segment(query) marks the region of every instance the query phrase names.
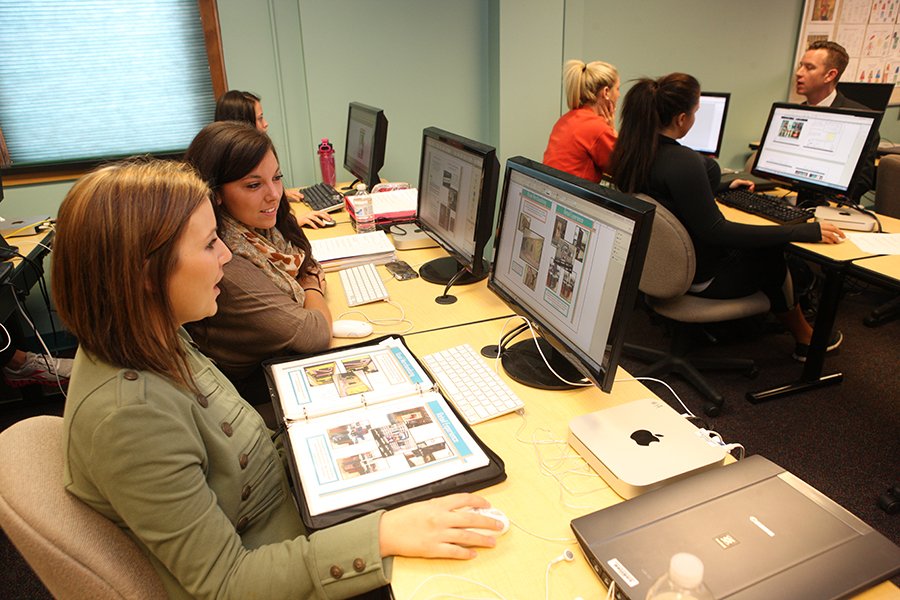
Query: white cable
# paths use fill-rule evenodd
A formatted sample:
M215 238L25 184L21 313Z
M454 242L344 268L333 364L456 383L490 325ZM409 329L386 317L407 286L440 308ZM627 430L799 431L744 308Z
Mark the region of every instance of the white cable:
M615 580L610 579L610 585L609 583L608 591L606 596L606 600L613 600L615 597L615 593L616 585Z
M487 585L482 583L465 577L441 573L429 576L418 585L408 597L412 600L424 586L432 580L443 577L445 578L456 579L467 582L485 589L494 594L502 600L506 600L504 596L499 592ZM433 598L455 598L467 600L471 600L466 597L447 593L439 593L435 595L428 596L425 600L429 600Z
M17 295L13 289L12 291L12 296L20 313L25 320L34 332L42 347L45 353L43 356L45 362L47 362L47 357L54 358L46 345L37 328L31 321L19 302ZM67 396L60 381L58 370L58 362L56 368L52 368L48 362L47 364L48 370L55 376L57 385L65 400Z
M341 313L336 320L352 314L359 314L370 324L378 326L387 326L398 325L405 322L408 325L406 329L397 333L403 334L407 333L413 329L414 323L405 317L405 311L401 305L389 299L383 299L382 301L396 308L400 311L400 317L394 318L373 319L360 310L351 310Z
M544 363L553 375L565 384L577 387L591 387L595 384L591 382L571 382L567 380L555 371L544 354L538 342L537 335L533 328L531 323L526 317L519 315L514 315L505 321L498 337L498 355L495 359L495 372L500 359L500 345L507 326L510 321L517 318L522 319L528 327L536 347Z
M628 378L616 379L613 382L628 381L652 381L664 385L681 405L689 416L693 418L698 418L690 410L669 384L662 380L650 377L626 377Z
M3 331L7 338L7 342L5 346L0 350L2 352L8 349L12 343L12 339L10 334L6 328L3 323L0 323L0 327ZM12 294L15 294L14 290Z

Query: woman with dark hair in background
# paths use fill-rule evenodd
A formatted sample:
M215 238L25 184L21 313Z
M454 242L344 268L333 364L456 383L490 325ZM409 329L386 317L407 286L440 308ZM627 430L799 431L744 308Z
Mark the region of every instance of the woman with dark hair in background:
M326 349L330 345L332 317L325 301L325 274L311 254L310 243L295 219L285 195L277 155L269 137L257 129L235 121L213 122L199 132L188 148L184 160L196 169L212 190L219 235L236 256L225 268L218 311L215 316L188 325L189 331L203 352L215 360L247 399L253 402L267 399L260 364L262 360L281 355L305 353Z
M499 521L458 508L489 506L483 498L470 494L458 494L371 514L306 536L289 484L284 463L260 417L241 397L213 363L194 348L182 325L215 314L220 278L232 254L218 237L208 188L188 165L152 160L127 162L103 167L83 177L71 188L59 210L52 269L54 298L61 318L79 341L64 414L64 485L68 491L126 531L150 559L170 598L345 598L384 586L390 579L391 557L396 555L468 559L476 556L472 546L494 546L495 539L464 528L499 530Z
M693 76L682 73L672 73L656 80L640 78L625 96L618 141L612 155L610 168L617 188L628 193L644 193L658 201L676 216L686 228L694 243L696 258L696 273L690 293L698 296L721 299L741 297L761 289L769 299L772 311L795 338L794 359L805 361L812 330L789 291L791 287L783 251L788 242L811 242L838 243L845 236L838 228L828 223L807 223L791 225L747 225L727 221L714 200L714 191L719 185L721 172L715 161L677 143L692 128L699 104L700 84ZM841 332L835 332L829 342L828 351L837 348L842 340ZM732 186L750 183L735 179Z
M230 90L221 96L216 104L214 121L237 121L246 123L256 128L262 132L268 132L268 123L264 116L260 97L248 91ZM299 224L315 229L333 221L330 215L324 211L310 211L296 218ZM285 194L290 202L301 202L304 195L295 189L285 189Z

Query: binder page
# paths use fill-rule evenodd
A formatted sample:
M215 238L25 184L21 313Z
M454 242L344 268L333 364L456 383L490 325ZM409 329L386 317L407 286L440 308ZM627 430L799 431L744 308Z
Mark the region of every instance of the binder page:
M302 489L311 515L317 515L395 494L488 465L489 459L436 391L422 394L291 424L288 433L300 476Z
M419 393L432 388L433 384L417 361L398 338L388 338L377 344L271 365L271 371L285 418L289 421L314 417Z

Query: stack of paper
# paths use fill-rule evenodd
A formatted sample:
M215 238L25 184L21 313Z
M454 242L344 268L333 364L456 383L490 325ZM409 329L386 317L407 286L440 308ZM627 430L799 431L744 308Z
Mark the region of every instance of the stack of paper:
M417 210L417 189L409 188L370 194L376 225L396 223L406 223L414 221ZM345 205L350 216L355 222L355 212L353 204L353 195L345 197Z
M367 263L378 265L396 260L395 248L384 232L379 230L374 232L361 234L354 234L330 238L311 240L313 257L320 262L327 273Z

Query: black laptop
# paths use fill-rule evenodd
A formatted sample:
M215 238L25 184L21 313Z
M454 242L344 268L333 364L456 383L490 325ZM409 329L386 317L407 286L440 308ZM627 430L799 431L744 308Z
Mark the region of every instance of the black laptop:
M643 600L651 584L666 571L670 557L677 552L690 552L704 561L706 584L717 599L741 600L783 598L837 599L848 596L900 573L900 548L833 501L782 468L760 456L752 456L733 464L708 471L572 521L571 526L587 558L605 585L613 578L622 599Z

